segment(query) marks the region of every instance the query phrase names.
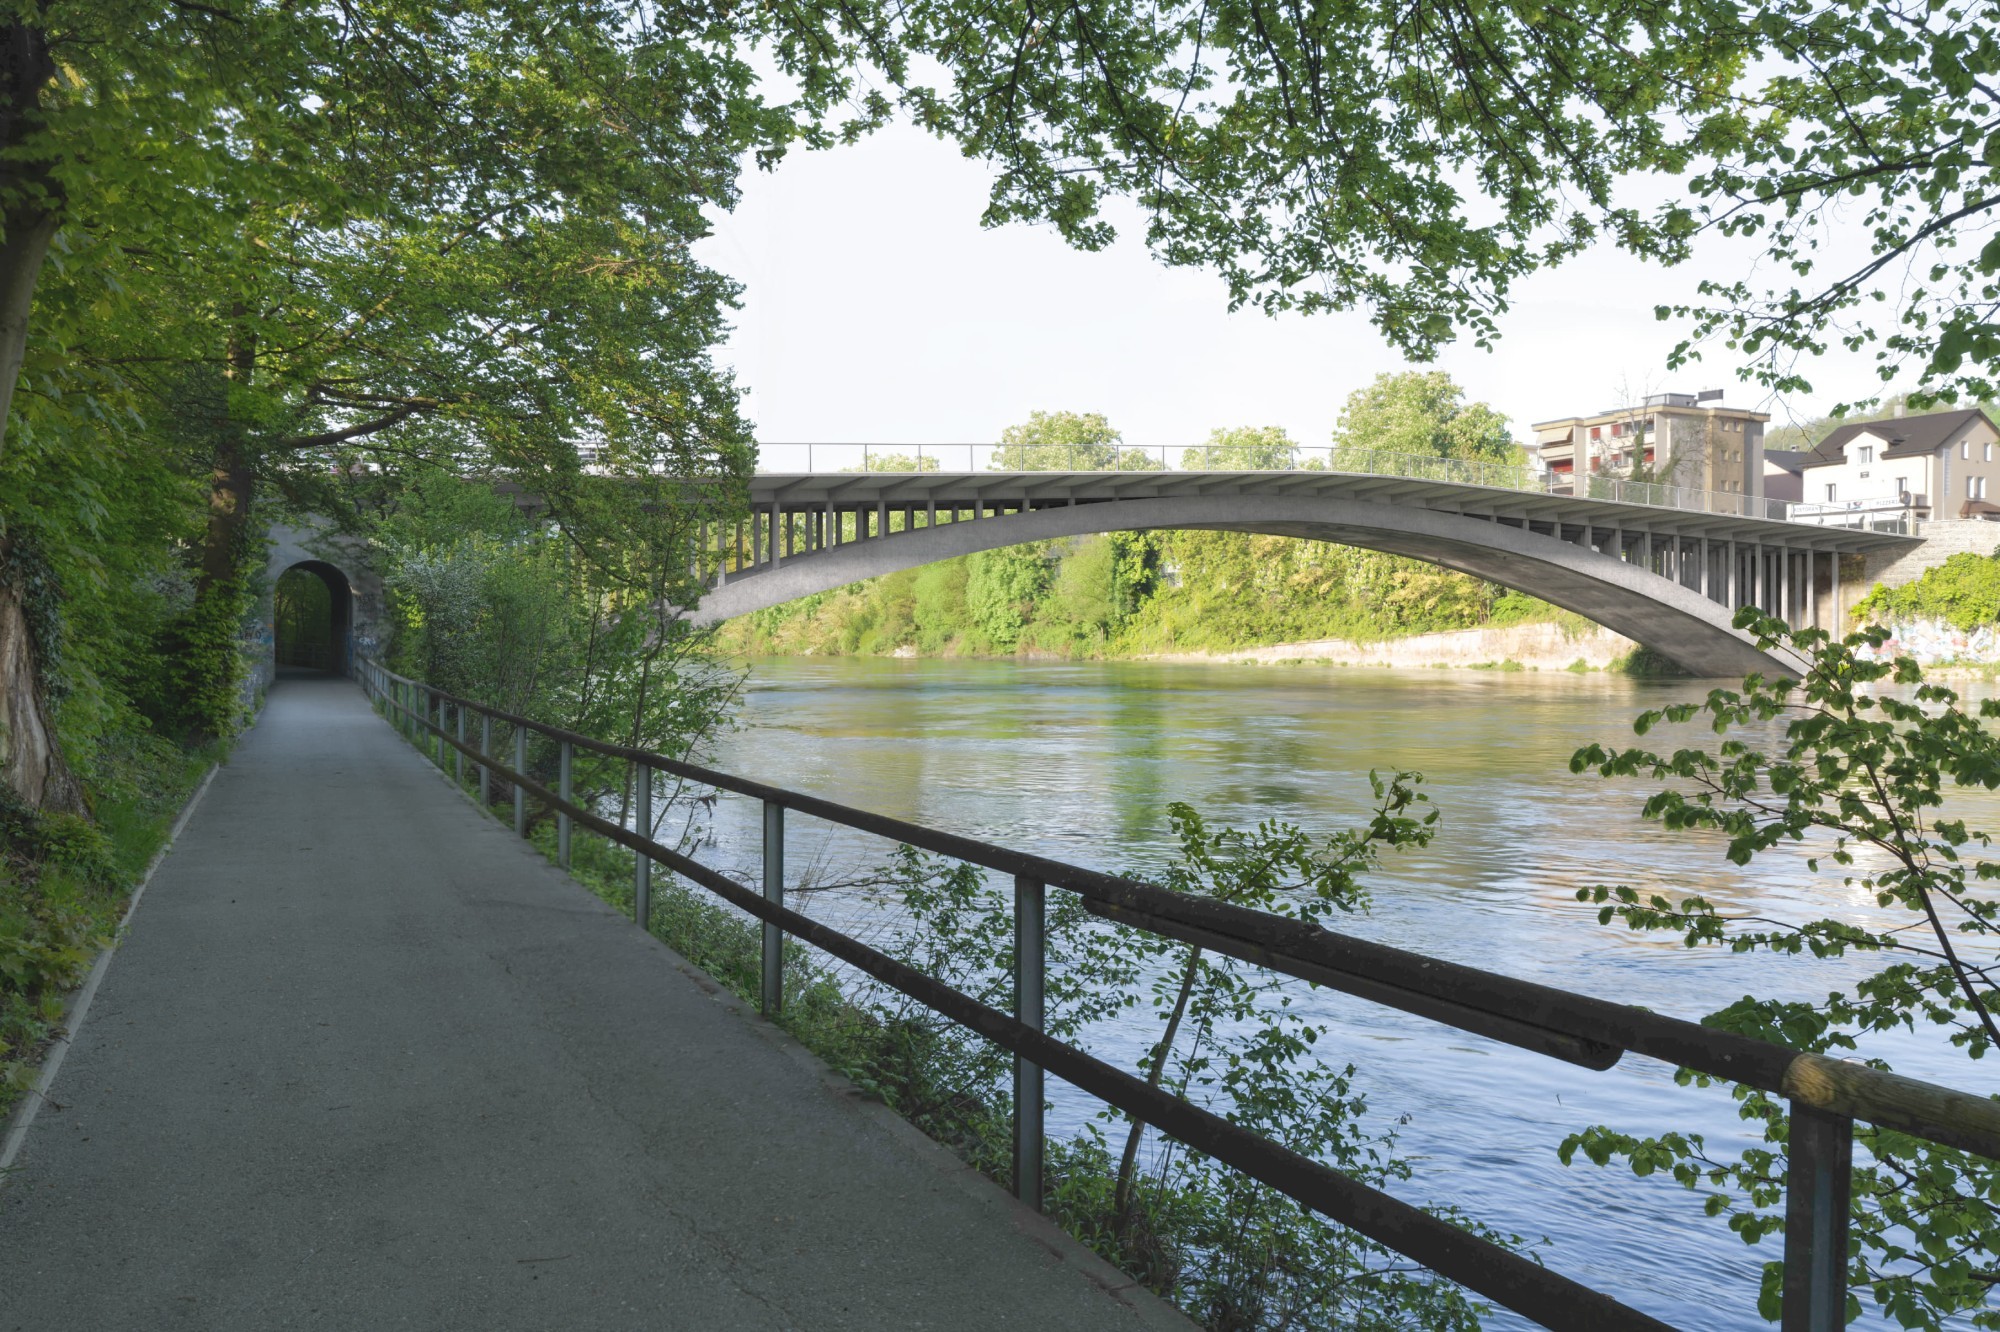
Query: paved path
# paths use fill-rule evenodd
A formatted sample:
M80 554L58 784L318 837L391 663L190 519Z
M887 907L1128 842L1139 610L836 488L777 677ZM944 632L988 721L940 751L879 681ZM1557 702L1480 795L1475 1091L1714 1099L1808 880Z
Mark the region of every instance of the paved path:
M0 1329L813 1329L1138 1329L1188 1326L976 1175L826 1074L816 1062L465 803L341 681L283 680L155 877L0 1200Z

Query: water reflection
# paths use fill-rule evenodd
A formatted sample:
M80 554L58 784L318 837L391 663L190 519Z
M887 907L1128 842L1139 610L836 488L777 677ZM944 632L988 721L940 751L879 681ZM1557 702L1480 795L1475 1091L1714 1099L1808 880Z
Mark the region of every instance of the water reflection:
M1575 890L1605 881L1793 918L1835 912L1863 921L1884 916L1868 896L1806 870L1803 850L1740 869L1725 862L1720 838L1668 833L1637 816L1648 786L1569 773L1568 756L1585 742L1628 743L1638 710L1704 695L1706 686L1570 676L1112 664L784 659L756 663L741 729L723 740L718 766L862 807L1096 868L1149 873L1172 857L1166 803L1186 799L1217 823L1247 825L1275 815L1322 834L1360 822L1370 808L1369 771L1421 770L1444 823L1430 848L1396 857L1373 880L1375 910L1346 926L1365 938L1694 1018L1746 992L1821 995L1859 965L1684 949L1673 937L1601 927ZM1776 1251L1748 1248L1702 1214L1701 1198L1668 1180L1559 1164L1554 1148L1566 1133L1597 1122L1637 1132L1704 1131L1719 1152L1746 1140L1726 1093L1674 1087L1668 1068L1636 1059L1596 1075L1326 991L1305 1000L1332 1027L1324 1057L1351 1062L1384 1124L1405 1117L1399 1150L1421 1162L1404 1197L1451 1202L1494 1226L1549 1240L1547 1263L1683 1327L1753 1328L1759 1265ZM795 824L790 863L848 867L880 864L886 848L868 837L802 820ZM754 865L758 816L745 801L723 801L716 832L723 857ZM1899 1070L1968 1085L1965 1061L1931 1042L1903 1041L1894 1054ZM1095 1108L1074 1094L1059 1103L1057 1127L1074 1127ZM1150 1031L1098 1042L1129 1065ZM822 899L815 907L832 920L855 919L858 902ZM1705 730L1657 744L1713 743ZM1635 1253L1673 1259L1634 1264Z

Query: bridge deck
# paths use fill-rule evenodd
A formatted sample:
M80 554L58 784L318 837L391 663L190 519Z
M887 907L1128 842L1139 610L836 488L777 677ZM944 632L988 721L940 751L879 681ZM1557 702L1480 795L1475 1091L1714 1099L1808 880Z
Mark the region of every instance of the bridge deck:
M464 802L340 680L284 680L161 867L0 1198L0 1328L1133 1328L1189 1325L850 1088Z

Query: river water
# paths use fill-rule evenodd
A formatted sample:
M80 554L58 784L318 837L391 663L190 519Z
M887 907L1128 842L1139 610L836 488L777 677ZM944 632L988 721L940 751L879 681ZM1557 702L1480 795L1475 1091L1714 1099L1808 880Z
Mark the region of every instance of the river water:
M803 658L752 662L740 727L720 740L718 768L1095 869L1146 873L1172 857L1165 805L1185 799L1219 826L1279 817L1324 835L1366 819L1369 770L1419 770L1444 819L1431 847L1397 854L1373 880L1374 910L1340 927L1384 943L1694 1019L1748 992L1813 996L1853 978L1856 964L1735 955L1600 925L1574 891L1608 881L1792 919L1834 913L1863 922L1884 918L1870 897L1807 870L1803 853L1774 855L1743 869L1726 863L1719 838L1666 832L1638 817L1647 786L1568 772L1570 753L1588 741L1628 743L1639 710L1704 693L1706 686L1563 673L1387 672L1336 668ZM1321 1054L1354 1065L1377 1128L1394 1127L1416 1174L1395 1190L1409 1202L1451 1204L1489 1225L1538 1241L1546 1264L1685 1328L1754 1328L1759 1266L1776 1248L1745 1246L1672 1179L1557 1161L1564 1135L1595 1123L1637 1133L1700 1130L1722 1156L1748 1140L1725 1092L1676 1087L1668 1067L1632 1057L1598 1074L1321 990L1301 999L1332 1024ZM881 863L886 847L863 836L795 818L788 833L788 865L816 864L831 875ZM1898 1070L1985 1092L2000 1089L1983 1068L1976 1088L1963 1058L1912 1039L1892 1049ZM721 864L754 865L758 814L748 801L725 797L714 818ZM1152 1029L1098 1034L1093 1048L1131 1068ZM1072 1130L1097 1107L1078 1093L1058 1087L1052 1130ZM849 922L861 906L829 895L813 910ZM1673 743L1713 741L1701 730ZM1496 1314L1492 1327L1524 1325Z

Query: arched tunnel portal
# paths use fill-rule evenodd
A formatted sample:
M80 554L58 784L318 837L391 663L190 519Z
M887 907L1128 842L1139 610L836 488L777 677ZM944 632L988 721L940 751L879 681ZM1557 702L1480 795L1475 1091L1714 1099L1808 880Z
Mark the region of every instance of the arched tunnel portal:
M291 564L276 579L273 595L273 649L275 665L344 674L351 672L354 643L354 590L347 573L325 560L309 559Z

